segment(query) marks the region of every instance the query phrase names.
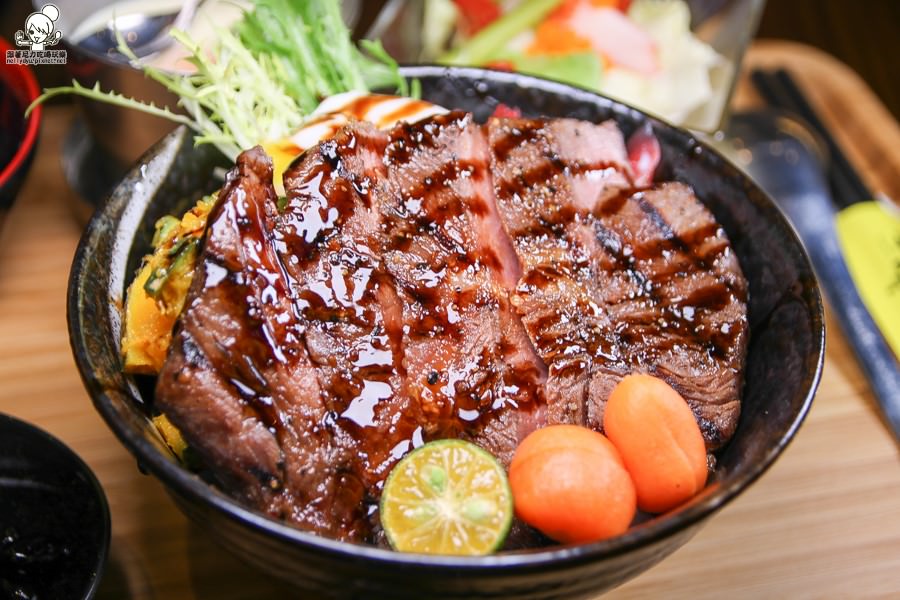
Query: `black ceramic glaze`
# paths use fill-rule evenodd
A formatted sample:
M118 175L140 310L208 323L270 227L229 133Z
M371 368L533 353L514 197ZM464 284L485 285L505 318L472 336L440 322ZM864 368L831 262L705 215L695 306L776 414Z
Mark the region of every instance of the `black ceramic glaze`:
M149 246L153 222L163 214L181 212L202 193L216 186L209 173L222 160L212 149L195 149L185 128L177 130L151 150L101 207L87 228L74 261L69 288L69 329L76 362L96 407L116 435L147 470L163 482L181 509L226 547L260 569L305 589L310 597L407 598L583 598L610 589L651 567L688 540L707 519L757 479L784 449L805 417L819 380L824 353L823 310L816 280L800 243L775 204L732 165L689 134L626 106L586 91L517 74L471 69L421 66L403 69L406 76L419 78L425 99L471 111L483 119L501 102L521 109L525 115L567 116L596 121L614 118L626 134L649 121L663 148L659 178L689 182L726 229L749 282L750 341L741 419L734 439L719 453L718 470L705 490L679 509L633 528L623 536L597 543L477 557L441 557L404 554L316 537L247 510L182 467L165 448L144 413L139 388L121 372L118 348L120 310L124 288Z
M106 561L110 532L110 521L107 503L99 483L84 462L61 442L47 433L22 421L0 414L0 598L51 598L88 599L94 596Z

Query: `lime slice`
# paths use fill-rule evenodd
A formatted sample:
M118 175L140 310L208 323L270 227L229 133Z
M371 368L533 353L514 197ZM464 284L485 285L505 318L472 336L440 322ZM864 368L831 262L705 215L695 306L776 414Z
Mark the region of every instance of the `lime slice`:
M380 509L381 522L393 548L400 551L432 554L483 555L497 550L504 542L513 517L513 501L505 471L492 455L470 442L454 439L429 442L403 458L393 469L387 479L382 494Z

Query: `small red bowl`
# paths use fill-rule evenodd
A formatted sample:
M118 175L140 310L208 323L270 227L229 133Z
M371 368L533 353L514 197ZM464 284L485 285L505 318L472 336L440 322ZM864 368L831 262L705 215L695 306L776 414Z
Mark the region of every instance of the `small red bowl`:
M14 50L7 40L0 38L0 117L0 223L13 202L29 168L36 149L41 118L41 106L36 107L26 119L24 115L26 109L41 93L37 81L30 67L23 64L8 64L6 60L7 50Z

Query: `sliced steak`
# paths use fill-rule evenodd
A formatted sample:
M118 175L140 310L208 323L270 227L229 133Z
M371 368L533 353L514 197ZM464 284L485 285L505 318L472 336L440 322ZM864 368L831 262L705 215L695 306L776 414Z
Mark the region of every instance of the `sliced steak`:
M666 380L689 402L697 418L709 449L716 449L732 436L739 416L743 366L747 343L747 285L725 233L688 186L680 183L668 183L607 202L580 231L584 245L590 248L595 279L601 283L603 304L615 324L622 360L630 370L649 372ZM602 422L602 407L619 374L600 371L592 382L589 404L591 425L595 427Z
M518 263L496 215L481 197L492 190L487 171L487 148L481 129L462 114L431 118L414 126L402 125L385 134L364 123L353 123L297 160L284 176L287 199L273 220L277 250L289 275L301 329L338 442L358 451L360 473L371 502L378 498L381 480L401 455L427 440L446 437L477 437L507 462L519 440L518 435L480 435L483 430L496 427L492 415L507 411L517 433L519 407L531 413L541 386L541 366L509 305L507 288L518 278Z
M385 155L387 175L384 185L373 188L373 197L383 217L384 246L381 252L387 269L396 283L397 297L403 307L403 343L407 376L407 393L418 399L428 419L425 438L462 437L486 449L507 467L524 436L547 422L543 393L547 374L509 298L522 273L513 244L505 232L494 201L489 149L483 128L473 122L470 114L450 113L412 124L402 124L392 129ZM509 549L534 547L546 541L532 529L516 519L504 548Z
M746 352L746 284L725 235L712 216L686 185L673 183L640 192L632 187L623 137L611 123L597 125L564 119L554 120L497 119L488 123L498 208L522 264L523 275L514 300L531 339L550 372L547 388L549 422L580 423L601 431L604 402L618 381L629 372L650 372L666 380L682 394L694 410L709 450L719 448L733 433L739 415L742 366Z
M541 403L540 395L545 372L509 303L508 294L520 276L519 263L509 238L505 234L493 201L488 148L482 129L468 115L457 112L433 117L412 125L402 124L393 129L384 155L388 173L383 186L376 186L372 193L383 219L384 246L381 251L386 268L394 280L403 309L403 343L407 374L407 393L418 400L428 418L426 437L468 437L489 449L507 465L520 438L519 423L526 431L532 415Z
M307 354L291 301L290 284L272 247L266 214L275 210L271 163L259 147L241 154L210 214L203 250L169 354L157 382L155 401L197 451L224 489L252 507L304 529L337 539L361 540L369 534L363 508L363 485L354 471L354 456L334 440L326 424L327 409L322 403L317 374Z
M621 134L612 121L598 125L569 119L494 119L481 127L466 113L453 112L385 131L354 121L298 158L284 175L286 198L275 199L271 164L259 148L241 154L210 216L205 243L170 353L157 384L157 402L203 458L223 488L250 506L327 537L356 541L381 539L375 508L385 475L405 453L431 439L458 437L474 441L508 465L520 440L546 423L575 423L601 430L603 407L613 386L628 372L653 372L673 385L691 404L710 450L721 446L736 428L747 336L746 283L722 229L686 185L674 183L636 190ZM518 524L509 546L536 544L532 530Z
M591 374L595 363L614 361L618 355L613 327L600 302L601 295L591 269L589 257L571 232L580 214L589 214L597 202L631 187L629 167L621 132L611 123L596 125L576 120L512 119L493 119L486 125L491 151L491 164L498 211L520 261L522 274L513 301L538 355L548 367L548 379L545 387L547 422L581 424L587 422L586 405Z
M400 317L391 279L386 275L380 250L380 215L372 208L369 187L385 178L382 156L388 136L366 123L354 123L304 154L284 175L287 198L274 220L276 248L291 279L291 296L295 301L296 313L337 442L358 456L357 475L365 482L370 503L378 499L377 486L400 455L410 448L414 437L421 439L420 427L426 420L414 398L406 393L405 370L398 328Z

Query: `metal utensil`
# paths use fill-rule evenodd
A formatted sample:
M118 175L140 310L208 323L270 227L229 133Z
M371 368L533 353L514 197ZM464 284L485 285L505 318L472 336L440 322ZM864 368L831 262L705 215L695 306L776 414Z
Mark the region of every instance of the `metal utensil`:
M117 47L117 32L122 35L135 55L140 58L152 55L163 50L173 43L173 38L168 34L172 28L185 29L190 25L202 0L185 0L177 12L160 15L151 15L143 13L131 13L117 14L107 21L106 27L78 42L80 47L99 54L104 54Z
M733 114L727 130L727 152L763 189L767 191L785 212L804 244L840 325L854 352L888 423L896 438L900 441L900 365L865 307L843 260L834 225L836 211L823 170L823 152L817 149L814 135L799 122L780 112L771 109Z

